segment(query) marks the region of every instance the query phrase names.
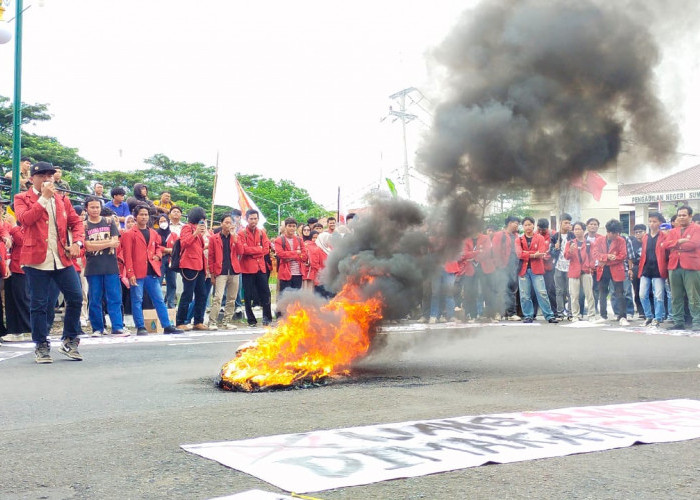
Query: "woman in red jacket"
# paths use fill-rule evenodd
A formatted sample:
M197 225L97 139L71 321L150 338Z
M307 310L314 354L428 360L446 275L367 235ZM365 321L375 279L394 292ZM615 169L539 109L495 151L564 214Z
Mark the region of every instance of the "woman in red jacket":
M185 330L208 330L204 323L204 316L206 307L207 295L206 281L207 267L204 255L206 226L206 213L202 207L193 207L188 213L188 223L183 226L180 235L180 265L183 282L183 289L178 306L176 320L177 328ZM194 295L194 328L187 324L188 309Z
M595 319L595 300L593 292L593 278L592 273L595 272L595 261L591 249L591 243L587 241L585 235L586 227L583 222L576 222L573 227L573 232L576 239L566 241L564 249L564 256L569 262L569 269L568 273L569 285L569 292L571 296L572 321L578 321L581 313L579 299L580 289L583 288L585 299L588 321L593 322Z
M307 247L309 258L308 274L309 279L313 280L314 292L326 298L331 298L335 295L328 291L320 281L320 276L321 272L325 267L327 258L330 251L329 242L331 235L325 232L311 231L311 242Z
M163 256L161 270L161 282L165 279L166 288L165 303L169 309L176 307L176 290L177 272L170 269L170 260L173 246L178 239L178 235L170 230L168 215L160 215L158 221L158 228L156 231L160 237L163 248Z

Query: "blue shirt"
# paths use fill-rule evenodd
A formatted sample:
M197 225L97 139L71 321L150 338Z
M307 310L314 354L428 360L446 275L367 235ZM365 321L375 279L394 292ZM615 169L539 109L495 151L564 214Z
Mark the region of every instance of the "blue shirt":
M130 213L128 205L124 200L119 206L114 205L113 200L103 205L111 210L119 217L127 217ZM125 222L120 222L121 229L125 227Z

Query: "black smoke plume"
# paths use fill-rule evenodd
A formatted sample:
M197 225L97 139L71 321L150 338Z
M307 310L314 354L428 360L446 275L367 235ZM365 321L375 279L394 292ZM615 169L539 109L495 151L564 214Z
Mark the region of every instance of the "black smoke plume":
M465 13L453 31L434 53L435 60L444 68L444 100L437 106L433 127L419 153L419 169L436 180L433 195L437 199L486 186L497 186L514 180L535 188L546 188L561 180L574 178L586 170L601 169L617 159L624 137L646 146L647 160L664 162L677 143L677 133L657 95L653 70L660 60L660 51L646 26L630 17L627 9L587 1L547 0L485 1L473 11Z

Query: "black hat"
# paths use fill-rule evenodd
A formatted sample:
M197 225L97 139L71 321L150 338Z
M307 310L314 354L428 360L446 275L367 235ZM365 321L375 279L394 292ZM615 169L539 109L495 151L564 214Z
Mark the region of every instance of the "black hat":
M51 163L40 161L31 166L30 173L30 177L36 174L45 173L50 173L52 174L56 172L55 167Z

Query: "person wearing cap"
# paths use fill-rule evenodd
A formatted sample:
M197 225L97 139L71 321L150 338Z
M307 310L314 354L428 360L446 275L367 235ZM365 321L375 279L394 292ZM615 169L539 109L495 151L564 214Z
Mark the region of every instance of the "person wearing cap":
M20 177L19 186L21 191L26 191L31 185L30 171L32 163L32 159L27 157L22 157L20 161ZM5 175L5 178L12 179L12 170Z
M35 359L38 364L51 363L48 322L48 310L54 306L49 300L46 291L48 282L53 282L63 294L66 302L63 334L59 352L74 360L81 361L82 357L78 350L79 340L78 336L81 332L80 317L82 302L82 293L80 279L73 265L72 259L79 256L84 243L84 227L82 219L78 216L69 199L57 191L53 181L55 170L51 163L40 161L33 165L30 170L32 187L15 197L15 211L17 219L24 228L24 239L20 262L25 272L30 299L30 316L32 339L36 345Z

